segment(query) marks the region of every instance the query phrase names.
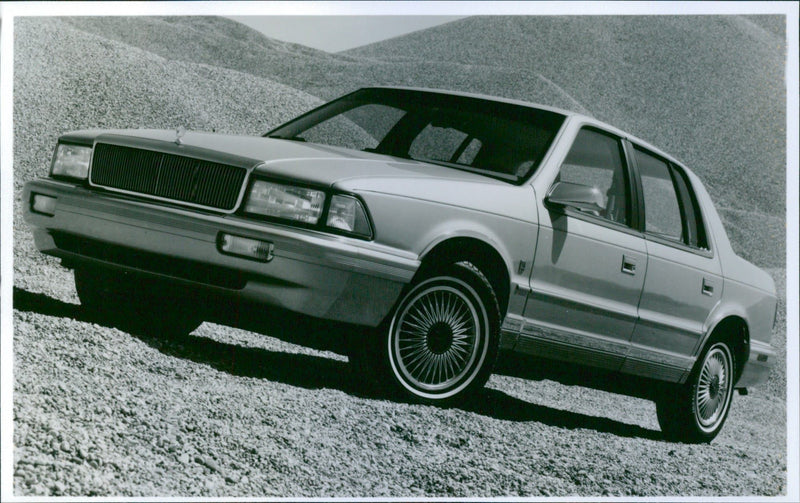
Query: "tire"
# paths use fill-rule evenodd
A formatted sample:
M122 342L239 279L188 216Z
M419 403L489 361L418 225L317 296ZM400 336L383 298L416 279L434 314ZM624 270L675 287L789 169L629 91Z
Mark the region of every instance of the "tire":
M354 361L355 368L364 370L364 352L373 354L373 368L380 371L380 380L387 383L390 388L416 401L435 403L454 401L483 387L491 374L497 356L500 324L499 305L493 289L484 275L470 263L462 262L432 273L421 279L405 293L389 318L380 329L380 336L371 340L381 346L370 351L370 344L361 345L361 357Z
M711 341L704 350L686 384L672 388L657 400L657 417L663 433L668 440L679 441L687 443L706 443L714 439L722 428L728 415L732 400L736 364L734 354L729 344L723 340Z
M201 324L202 320L196 308L176 292L155 281L150 281L122 271L114 271L103 268L80 267L74 270L75 285L84 312L91 318L127 331L141 334L168 337L187 335Z

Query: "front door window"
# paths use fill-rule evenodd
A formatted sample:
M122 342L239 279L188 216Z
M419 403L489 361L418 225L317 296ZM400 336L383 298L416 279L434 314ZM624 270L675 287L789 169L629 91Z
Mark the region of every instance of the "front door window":
M625 225L629 223L627 179L624 164L621 145L618 139L595 130L583 128L579 133L560 170L559 181L591 186L599 188L605 197L604 211L594 214L611 221Z

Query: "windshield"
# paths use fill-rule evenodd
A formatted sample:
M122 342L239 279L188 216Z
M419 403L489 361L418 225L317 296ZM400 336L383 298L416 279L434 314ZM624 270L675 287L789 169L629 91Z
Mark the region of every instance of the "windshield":
M518 105L476 98L405 89L362 89L325 105L269 132L264 136L329 145L428 162L473 172L517 183L529 177L537 168L564 120L564 116L554 112Z

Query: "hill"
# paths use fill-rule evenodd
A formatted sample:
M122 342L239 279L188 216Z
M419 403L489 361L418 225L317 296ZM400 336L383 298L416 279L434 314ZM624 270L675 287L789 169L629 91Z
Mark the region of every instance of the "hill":
M183 123L193 128L258 132L316 101L311 96L327 100L364 85L404 85L462 90L516 98L589 113L651 142L686 162L705 182L720 209L737 253L765 267L785 266L785 111L783 22L776 16L634 17L470 17L336 55L271 39L226 18L172 17L20 19L17 24L17 128L39 121L36 130L25 136L38 144L17 149L23 155L36 150L46 161L55 135L73 127L139 126L170 127Z
M776 265L783 262L786 157L785 144L784 31L783 18L772 16L544 17L515 16L470 18L348 51L344 54L407 65L414 61L439 62L446 66L470 65L483 71L516 69L518 81L508 89L527 100L532 94L530 87L555 86L576 103L568 108L585 111L663 148L689 165L703 178L724 218L738 252L762 264Z
M200 56L195 61L166 59L152 52L78 29L62 18L23 18L16 21L14 118L15 132L15 180L18 187L26 180L46 174L52 149L59 134L70 130L86 128L132 128L143 127L172 128L182 125L195 129L244 134L258 134L320 103L316 97L269 79L202 62ZM218 41L203 47L213 52L228 46ZM177 37L177 31L166 27L163 32ZM185 47L175 38L168 42ZM189 35L183 34L184 40L193 40Z

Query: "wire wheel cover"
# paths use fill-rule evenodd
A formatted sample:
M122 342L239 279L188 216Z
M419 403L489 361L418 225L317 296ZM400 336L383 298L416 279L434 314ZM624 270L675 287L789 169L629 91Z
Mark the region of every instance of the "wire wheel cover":
M724 350L719 347L713 347L707 355L699 375L696 394L696 414L701 427L707 428L715 426L724 413L728 403L731 374L730 369L731 365L729 357Z
M476 305L464 292L450 286L438 285L422 290L410 300L400 314L395 325L393 341L398 369L408 383L417 388L429 391L445 390L457 384L475 368L473 364L483 343L483 329Z

